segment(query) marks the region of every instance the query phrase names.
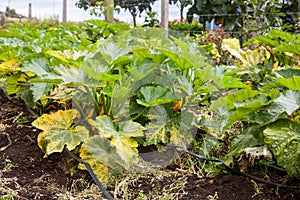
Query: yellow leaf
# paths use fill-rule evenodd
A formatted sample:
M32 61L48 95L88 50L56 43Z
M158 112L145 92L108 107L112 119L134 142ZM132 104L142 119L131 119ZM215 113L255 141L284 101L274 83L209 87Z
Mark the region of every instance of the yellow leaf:
M246 85L250 85L251 87L252 83L251 81L245 81L244 84Z
M58 51L50 50L46 52L48 53L46 54L48 54L54 57L63 62L67 63L68 62L67 58L65 58L62 54L62 52Z
M73 123L75 118L77 114L77 111L72 109L73 110L68 110L64 111L60 110L54 113L49 114L45 114L35 120L32 125L44 131L38 135L38 144L41 149L45 152L45 156L49 155L55 152L62 152L65 147L69 150L73 150L86 139L89 137L89 131L85 127L81 126L74 126Z
M252 67L254 67L265 60L265 56L264 55L259 48L254 49L253 51L248 49L246 51L240 48L239 40L237 39L224 39L222 44L222 48L223 48L230 52L230 53L241 61L243 65L242 66L247 68Z
M278 66L279 62L278 61L274 63L273 68L274 70L278 69Z
M166 111L163 106L159 105L159 106L152 107L149 111L149 115L151 116L151 122L146 125L146 129L145 133L146 139L148 145L154 144L156 145L160 143L168 143L169 141L169 137L168 133L165 128L168 121Z
M175 100L173 103L173 111L175 111L175 112L181 109L182 104L182 100Z
M18 80L18 82L27 82L27 80L25 74L21 74Z
M184 147L191 143L191 142L193 139L193 134L188 133L184 133L181 129L181 131L176 128L173 126L170 131L170 143L174 145L182 146Z
M138 152L136 148L138 144L132 137L140 137L144 136L143 130L144 130L143 126L135 122L131 121L126 121L114 124L110 117L104 115L98 116L95 120L91 120L87 121L98 130L99 136L107 140L105 145L109 145L114 149L116 155L122 164L121 165L126 168L129 169L132 164L138 162Z
M4 72L14 72L12 73L20 71L21 69L19 66L18 62L18 58L13 58L15 59L9 60L0 64L0 73L1 71Z
M109 172L108 165L106 165L100 162L95 155L90 154L88 150L83 146L80 150L80 156L83 161L89 164L95 174L101 183L102 182L108 182L108 177ZM86 166L84 164L80 164L78 165L79 169L86 170Z

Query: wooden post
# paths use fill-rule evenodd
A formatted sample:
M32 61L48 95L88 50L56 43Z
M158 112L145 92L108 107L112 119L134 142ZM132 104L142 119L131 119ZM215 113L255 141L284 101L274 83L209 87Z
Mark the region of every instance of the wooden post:
M105 11L105 21L112 23L114 20L114 0L104 0L105 8L104 7Z
M162 28L165 34L164 37L167 38L168 38L168 26L169 10L169 0L161 0L161 20Z
M298 16L297 23L300 19L300 0L298 0L298 10L297 8L298 14Z
M4 11L1 16L1 26L4 27L6 23L6 17Z
M28 17L29 22L33 21L32 20L32 6L30 2L29 4Z
M63 22L67 22L67 0L63 0L63 13L62 20Z

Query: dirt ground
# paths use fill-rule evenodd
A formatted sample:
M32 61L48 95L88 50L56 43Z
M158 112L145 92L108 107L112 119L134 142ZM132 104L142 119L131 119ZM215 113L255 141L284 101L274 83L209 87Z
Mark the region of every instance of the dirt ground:
M38 147L36 141L39 131L30 125L33 120L34 120L22 102L17 99L9 100L0 89L0 200L9 199L89 199L102 199L101 191L96 187L86 171L77 170L75 167L77 163L66 153L52 155L47 158L43 158L44 154ZM235 174L220 174L213 179L206 178L201 178L194 173L186 174L173 166L166 170L164 175L153 175L142 176L134 181L127 180L121 181L115 185L117 188L108 185L108 189L116 199L198 199L245 200L249 199L260 200L289 199L287 200L300 199L300 191L296 190L277 188L255 182ZM293 185L300 185L300 180L291 180L283 174L273 173L268 176L272 181L282 183ZM120 189L123 182L127 182L127 188Z

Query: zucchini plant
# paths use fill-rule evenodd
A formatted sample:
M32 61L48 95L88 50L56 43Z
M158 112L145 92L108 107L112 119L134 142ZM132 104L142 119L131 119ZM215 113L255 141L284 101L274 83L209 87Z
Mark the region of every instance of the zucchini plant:
M246 127L243 133L233 140L232 146L230 152L226 157L228 163L232 161L232 157L239 157L245 148L254 147L266 146L274 157L277 165L285 169L290 176L300 178L300 166L298 161L300 156L299 145L299 128L300 90L299 68L296 58L300 55L295 48L297 47L297 36L279 31L271 31L265 36L260 36L251 40L252 41L260 44L253 50L249 50L245 51L241 49L237 40L229 39L224 41L223 47L238 59L235 67L237 71L234 77L241 77L249 87L237 90L228 91L227 95L219 98L211 104L210 108L219 114L219 130L223 131L237 121L243 121ZM280 40L288 42L294 37L293 44L278 43L277 36L280 36ZM280 55L276 55L277 51ZM251 44L250 41L246 44Z
M70 43L70 48L74 44L76 48L55 49L47 48L24 59L15 72L11 71L2 75L7 77L5 82L7 94L19 94L25 102L33 108L40 104L44 107L55 100L64 105L64 109L44 114L34 121L33 125L42 130L38 137L38 144L47 156L55 152L62 152L63 149L76 150L82 159L90 164L100 180L104 181L110 178L109 173L117 171L139 169L147 163L139 153L138 148L153 146L159 151L165 151L164 145L171 144L185 146L191 143L197 130L197 120L193 111L198 106L197 102L201 95L210 92L205 90L204 79L200 72L206 67L205 58L202 50L196 44L183 42L175 38L168 40L163 40L163 32L156 29L136 29L92 43L86 43L85 47L76 47L77 43ZM159 164L167 164L175 158L175 151L167 157Z
M90 164L100 180L109 182L115 173L125 170L147 170L154 164L167 165L178 157L178 152L166 147L169 144L188 147L194 142L194 137L199 128L204 128L210 140L219 140L230 126L238 121L242 121L247 128L233 140L229 154L225 156L227 164L232 162L232 158L240 156L244 149L251 147L266 147L273 155L277 165L286 169L289 175L299 178L299 119L300 91L299 53L296 48L299 42L297 36L278 31L271 31L266 35L252 39L245 44L256 44L256 49L241 48L237 39L225 39L222 46L223 52L228 51L232 56L232 65L212 65L209 56L203 48L190 40L177 38L163 39L163 32L157 29L141 28L125 31L126 25L113 25L90 19L82 24L64 24L56 26L14 24L7 30L0 30L0 73L1 85L8 95L17 95L40 116L32 124L43 131L38 135L38 145L47 156L55 152L62 152L64 148L77 152L81 159ZM222 57L222 52L214 53L215 57ZM205 49L217 50L206 44ZM208 111L212 114L200 114ZM83 165L78 166L84 170Z

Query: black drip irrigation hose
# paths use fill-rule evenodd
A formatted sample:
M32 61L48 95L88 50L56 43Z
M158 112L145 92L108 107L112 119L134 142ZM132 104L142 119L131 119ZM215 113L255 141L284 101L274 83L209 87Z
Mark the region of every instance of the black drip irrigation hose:
M272 186L277 187L288 189L294 189L299 190L300 188L300 187L294 186L290 186L282 184L269 181L265 180L266 179L259 178L243 172L238 171L227 165L225 163L223 160L209 158L199 155L184 148L180 146L172 145L166 145L166 146L174 148L178 148L187 153L202 160L213 162L218 162L222 164L230 171L236 174L240 175L244 177L249 178L257 182Z
M114 199L111 195L104 187L100 182L94 173L90 165L82 160L78 157L72 152L65 148L65 149L71 156L73 158L80 163L84 164L87 170L92 178L96 184L100 189L105 196L108 200L114 200Z
M188 150L183 147L174 145L165 145L168 147L174 148L178 148L180 149L186 153L205 161L214 162L218 162L222 164L230 171L234 173L253 180L257 182L272 186L277 187L288 189L300 189L300 187L294 186L290 186L265 180L251 175L249 174L238 171L227 165L225 163L223 160L209 158L200 155ZM114 200L114 199L110 194L104 187L100 182L94 173L90 165L82 160L73 153L67 149L65 149L71 156L73 158L80 163L84 164L87 169L87 170L94 181L108 200Z

